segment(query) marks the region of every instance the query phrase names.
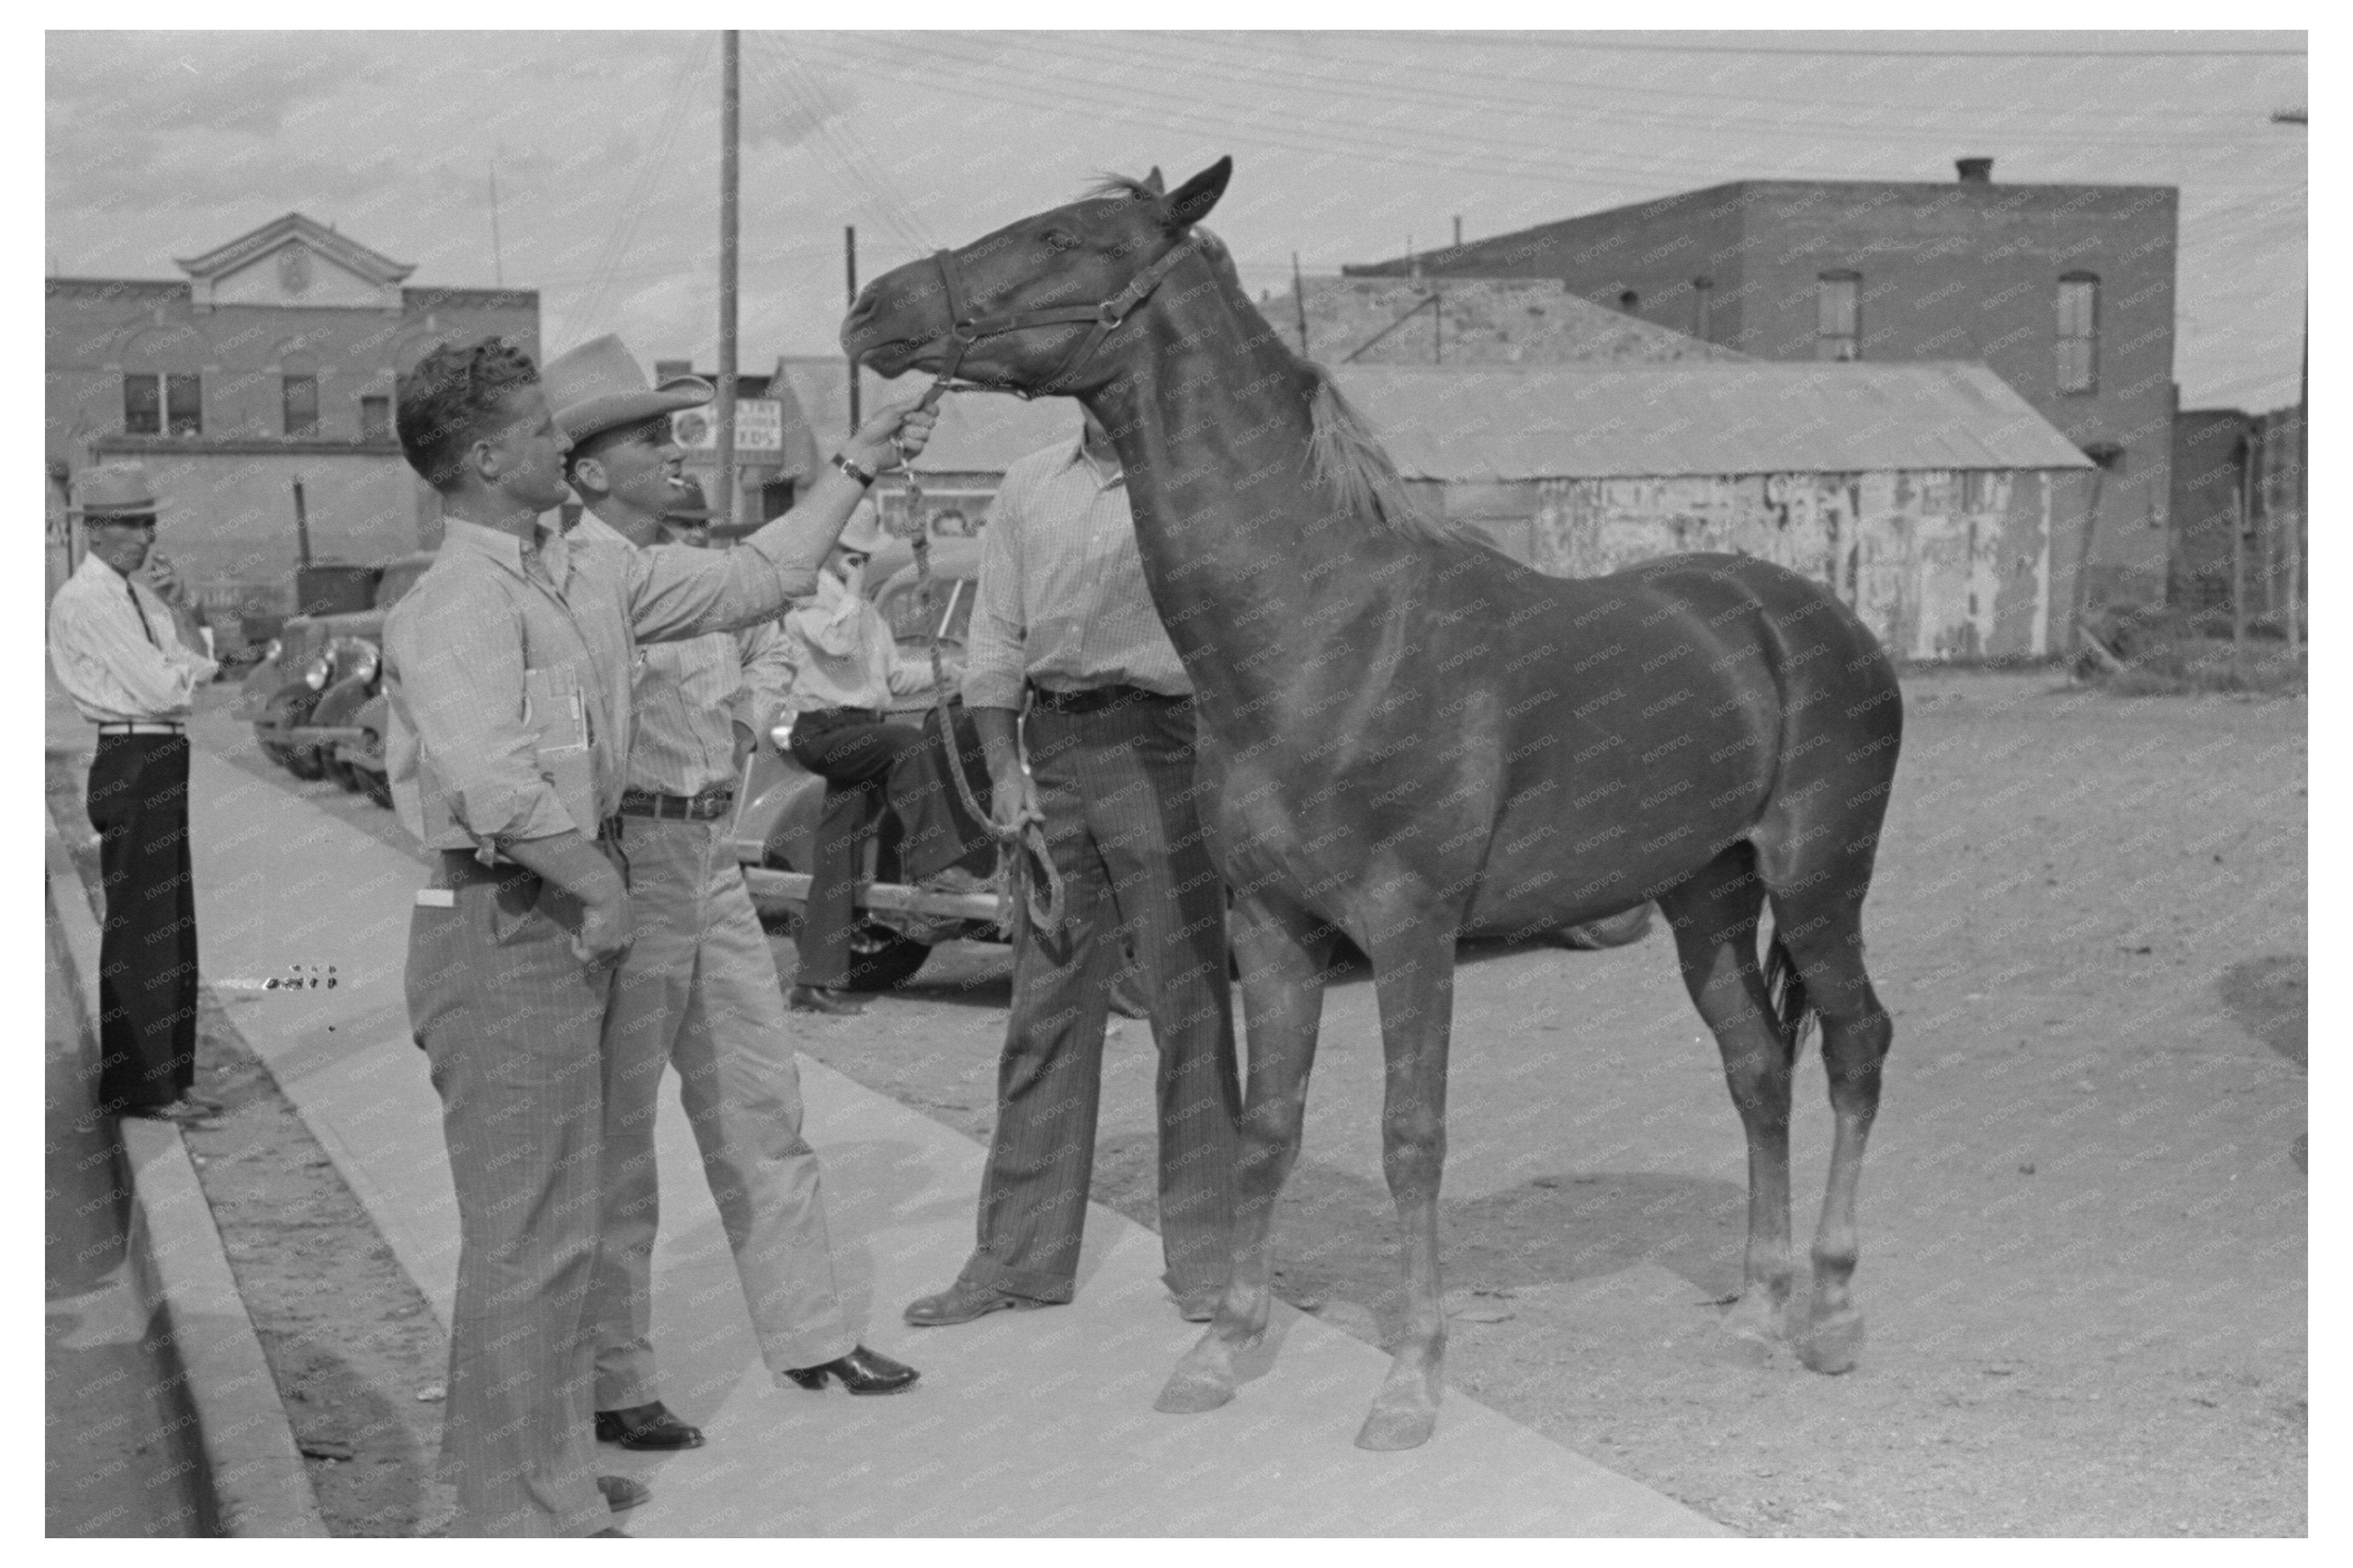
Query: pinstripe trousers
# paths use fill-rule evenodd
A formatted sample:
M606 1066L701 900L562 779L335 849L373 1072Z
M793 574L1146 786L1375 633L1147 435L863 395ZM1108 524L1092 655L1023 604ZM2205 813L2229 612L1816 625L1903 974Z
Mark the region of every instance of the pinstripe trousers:
M830 1363L856 1347L836 1288L816 1154L803 1137L800 1088L776 966L723 822L624 818L636 940L617 972L604 1029L604 1216L590 1310L596 1335L596 1409L626 1409L661 1398L651 1342L651 1263L659 1212L653 1131L663 1069L672 1064L766 1366L772 1373Z
M1227 955L1225 890L1208 854L1196 802L1193 704L1140 695L1134 700L1079 716L1034 708L1026 722L1029 754L1053 858L1065 885L1065 915L1058 931L1017 932L1012 1005L1000 1064L997 1116L980 1195L976 1251L962 1271L965 1279L1046 1301L1071 1300L1094 1153L1109 987L1122 967L1121 935L1127 936L1145 980L1157 1050L1158 1197L1166 1283L1182 1296L1224 1286L1229 1275L1239 1087Z
M458 1201L460 1241L440 1466L459 1494L453 1533L470 1536L585 1536L612 1521L591 1468L593 1343L586 1307L598 1242L602 1095L599 1041L611 972L588 970L569 947L582 913L575 897L519 867L484 868L461 850L444 854L435 886L450 889L450 908L420 901L413 915L405 988L412 1025L444 1107L444 1132Z

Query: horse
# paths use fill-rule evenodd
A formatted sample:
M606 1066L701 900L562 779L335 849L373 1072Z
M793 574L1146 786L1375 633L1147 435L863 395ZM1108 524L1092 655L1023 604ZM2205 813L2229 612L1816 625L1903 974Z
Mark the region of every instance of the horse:
M1328 963L1342 934L1370 961L1384 1052L1383 1167L1400 1219L1405 1310L1392 1363L1356 1441L1366 1449L1410 1448L1435 1431L1445 1340L1437 1230L1457 938L1546 932L1656 901L1671 927L1687 993L1717 1042L1750 1155L1745 1284L1725 1324L1746 1339L1792 1342L1806 1366L1831 1374L1854 1365L1863 1325L1852 1298L1857 1184L1894 1030L1865 970L1861 920L1901 741L1902 700L1893 663L1831 589L1778 566L1738 555L1682 555L1584 581L1552 578L1462 536L1417 506L1393 463L1323 368L1293 353L1251 303L1221 242L1200 226L1232 174L1226 157L1179 186L1109 175L1082 198L873 279L842 324L844 351L886 377L928 370L935 384L1073 396L1101 416L1124 464L1148 589L1196 689L1205 826L1228 886L1250 1048L1237 1158L1232 1276L1211 1324L1173 1371L1156 1408L1187 1414L1223 1405L1270 1319L1271 1221L1298 1151ZM1836 1131L1803 1321L1791 1303L1788 1132L1794 1065L1817 1025Z

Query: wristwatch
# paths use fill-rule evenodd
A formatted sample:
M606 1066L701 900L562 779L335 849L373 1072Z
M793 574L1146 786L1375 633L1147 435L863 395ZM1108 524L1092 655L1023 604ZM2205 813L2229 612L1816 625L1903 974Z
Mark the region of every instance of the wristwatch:
M845 455L838 451L831 457L830 461L844 474L863 488L872 486L876 480L876 475L864 469Z

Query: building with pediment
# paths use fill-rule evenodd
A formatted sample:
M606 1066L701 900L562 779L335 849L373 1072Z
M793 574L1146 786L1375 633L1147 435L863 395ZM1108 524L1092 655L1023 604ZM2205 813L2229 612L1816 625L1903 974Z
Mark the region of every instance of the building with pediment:
M301 483L311 560L373 563L438 543L438 507L403 460L393 426L395 380L435 342L502 333L539 355L539 300L534 289L408 287L413 264L396 261L300 213L290 213L207 252L176 259L181 279L47 278L46 458L53 494L84 465L134 458L149 466L165 511L160 543L214 604L290 608L300 550L294 486Z

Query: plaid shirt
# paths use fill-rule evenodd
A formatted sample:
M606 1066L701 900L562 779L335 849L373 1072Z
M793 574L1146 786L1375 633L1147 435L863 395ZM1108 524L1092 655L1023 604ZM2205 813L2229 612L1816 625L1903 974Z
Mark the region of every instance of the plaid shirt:
M676 550L626 552L542 530L534 551L510 533L449 519L438 561L389 614L385 634L385 686L392 710L386 752L390 781L402 821L430 848L470 848L503 839L533 839L575 829L594 837L600 823L575 821L539 765L524 714L525 670L564 670L576 679L585 711L596 808L601 816L617 812L628 773L634 731L638 644L694 637L765 621L815 587L811 570L784 568L765 551L760 534L724 552ZM427 802L447 810L458 826L428 836Z
M1124 474L1104 480L1076 438L1021 458L1009 467L990 510L974 613L971 619L963 692L966 706L1019 709L1024 680L1063 691L1124 683L1168 696L1189 695L1193 686L1158 616L1145 581Z

